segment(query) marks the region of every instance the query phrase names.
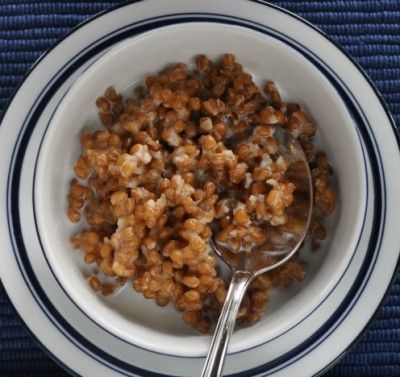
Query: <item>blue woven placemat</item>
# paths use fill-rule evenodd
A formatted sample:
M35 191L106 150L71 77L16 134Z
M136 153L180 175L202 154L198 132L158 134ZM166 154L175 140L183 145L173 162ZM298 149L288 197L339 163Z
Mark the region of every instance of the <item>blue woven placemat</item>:
M316 1L297 1L270 1L302 16L321 28L346 48L364 68L383 95L391 110L397 125L400 125L400 0ZM64 1L0 0L0 116L13 90L36 59L61 36L84 19L121 1ZM400 274L399 274L374 323L348 355L329 371L326 376L366 377L371 376L400 376ZM0 282L0 376L59 376L66 375L35 343L13 309Z

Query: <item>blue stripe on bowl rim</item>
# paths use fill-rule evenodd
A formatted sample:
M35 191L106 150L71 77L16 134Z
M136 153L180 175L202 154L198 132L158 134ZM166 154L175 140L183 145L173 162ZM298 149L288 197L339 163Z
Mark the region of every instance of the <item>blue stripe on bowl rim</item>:
M68 90L61 99L54 110L47 124L46 128L39 146L39 151L36 159L32 195L32 201L34 205L34 210L35 224L41 248L44 257L53 276L65 294L76 307L89 319L106 332L124 342L139 348L149 351L148 349L139 346L120 337L115 335L105 328L94 319L89 316L73 299L63 287L52 267L48 259L40 237L40 230L37 224L35 206L35 190L36 170L41 149L44 140L49 126L50 126L53 117L63 99L68 92ZM346 268L338 281L326 296L308 315L298 322L282 333L268 340L267 342L261 343L250 348L246 349L246 351L271 341L283 335L295 327L313 313L324 303L331 293L336 287L347 270ZM171 354L157 352L153 350L151 352L159 354L184 358L202 358L200 357L194 357L180 356L170 353ZM347 267L350 265L361 238L362 230L356 246ZM368 200L368 173L366 170L366 180L365 184L367 188L367 196L366 203ZM364 213L362 229L363 229L366 217L366 207ZM366 164L365 154L363 149L364 167ZM85 71L91 67L96 62L92 62L90 66L85 69ZM189 22L185 19L182 19L181 22ZM230 353L230 354L241 353L239 352ZM357 133L360 140L360 137L358 131ZM176 19L172 22L176 23ZM165 16L169 17L170 15ZM360 143L362 146L361 140Z
M197 19L192 18L188 19L182 19L178 20L181 22L185 22L202 21L211 21L208 19L201 18ZM176 20L169 20L169 24L171 22L176 23ZM13 193L17 192L13 190ZM34 126L34 122L30 124L33 124ZM268 363L271 364L272 364L272 362ZM27 142L29 141L27 138ZM24 148L19 149L21 150ZM17 171L19 170L17 169L16 169ZM237 22L236 24L238 24ZM215 23L215 20L214 21ZM163 23L164 25L164 22Z
M116 7L117 8L121 7L122 6L124 5L120 5ZM149 374L150 376L149 372L146 372L148 376ZM104 12L106 13L110 11L111 10ZM299 19L303 22L305 21L303 20ZM248 372L245 373L248 375ZM298 17L295 18L300 19ZM286 11L285 13L287 13ZM88 22L90 22L89 20ZM291 14L290 13L290 15L291 15ZM97 17L98 17L98 16L97 15ZM80 27L81 27L81 26L80 25ZM76 29L75 28L75 30L76 30ZM374 88L374 90L375 90L375 89ZM385 109L386 109L386 108L385 107ZM114 8L114 9L115 9L115 8Z
M195 21L191 19L189 20L187 21ZM201 21L204 21L202 18ZM184 23L184 20L183 21ZM15 191L14 190L14 192L15 192Z

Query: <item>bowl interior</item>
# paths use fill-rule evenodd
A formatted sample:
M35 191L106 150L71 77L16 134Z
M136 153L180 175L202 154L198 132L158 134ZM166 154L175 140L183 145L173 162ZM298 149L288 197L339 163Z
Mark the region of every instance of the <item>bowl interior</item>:
M332 289L348 264L355 247L360 230L365 203L365 172L360 144L352 119L336 91L324 76L301 54L274 38L258 32L235 26L207 23L189 23L165 27L146 33L117 45L90 67L75 83L60 103L46 132L40 154L35 186L35 208L44 251L56 276L72 300L91 318L112 333L136 345L162 353L189 356L200 356L206 353L209 337L197 334L183 322L173 307L157 308L153 301L145 299L128 285L111 297L98 296L90 288L85 280L94 268L83 264L82 252L72 252L69 242L70 236L83 226L70 224L65 214L68 187L73 174L72 167L80 151L79 137L82 130L100 128L95 100L107 86L114 85L121 93L130 93L133 87L147 75L158 71L167 65L178 61L193 65L193 57L202 52L214 59L226 52L232 52L260 86L268 78L277 83L285 101L298 102L309 112L318 126L317 145L326 151L335 171L335 183L339 198L337 209L327 222L328 238L317 253L302 250L302 257L308 264L306 281L294 285L289 290L276 292L271 299L267 312L260 322L254 326L240 328L233 336L230 351L237 351L250 348L282 333L310 313Z

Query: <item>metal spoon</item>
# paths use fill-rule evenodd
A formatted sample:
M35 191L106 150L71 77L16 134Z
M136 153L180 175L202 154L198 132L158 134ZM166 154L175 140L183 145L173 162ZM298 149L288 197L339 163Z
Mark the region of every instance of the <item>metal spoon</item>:
M279 153L288 161L289 167L286 173L287 179L295 184L294 199L293 203L287 210L289 220L284 226L268 227L268 233L269 237L266 243L249 251L242 251L235 253L224 246L219 245L215 240L211 239L211 245L215 251L232 270L232 276L227 296L218 321L202 373L202 377L217 377L221 375L230 337L234 328L238 311L243 297L249 284L257 277L280 266L290 259L300 247L308 230L311 218L313 198L312 181L308 163L303 150L295 138L281 127L277 127L274 136L280 143Z

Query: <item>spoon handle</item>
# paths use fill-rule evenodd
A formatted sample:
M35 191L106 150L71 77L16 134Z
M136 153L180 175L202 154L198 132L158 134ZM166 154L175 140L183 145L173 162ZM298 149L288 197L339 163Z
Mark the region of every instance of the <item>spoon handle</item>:
M208 354L202 373L201 377L217 377L221 376L228 344L235 325L237 315L241 302L247 288L253 277L253 274L249 272L239 271L234 271L230 284L226 299L218 321L216 327Z

